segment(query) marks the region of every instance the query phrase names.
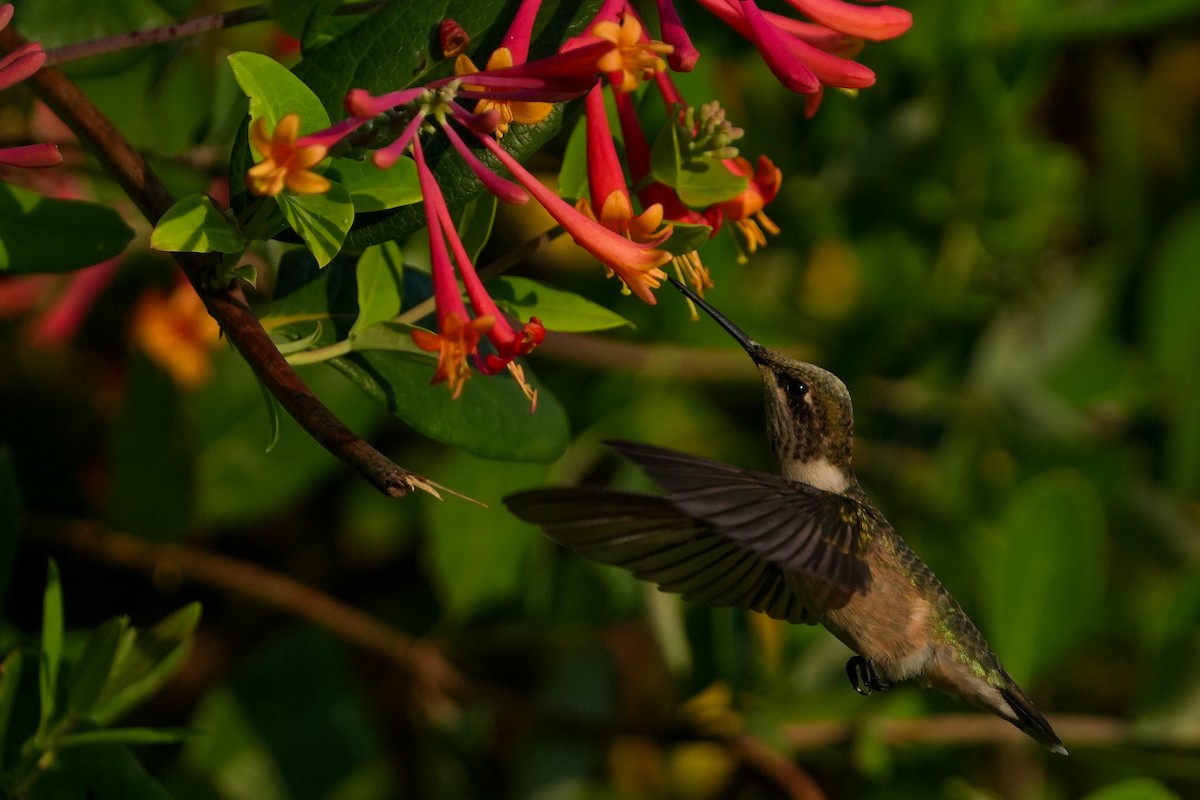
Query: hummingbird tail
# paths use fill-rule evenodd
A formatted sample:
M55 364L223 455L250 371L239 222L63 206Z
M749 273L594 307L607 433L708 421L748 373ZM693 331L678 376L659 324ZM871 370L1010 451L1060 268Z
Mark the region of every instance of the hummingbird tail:
M1045 718L1033 705L1020 689L1014 685L1010 688L1001 690L1001 695L1008 706L1012 716L1002 714L1022 731L1054 752L1066 756L1068 752Z

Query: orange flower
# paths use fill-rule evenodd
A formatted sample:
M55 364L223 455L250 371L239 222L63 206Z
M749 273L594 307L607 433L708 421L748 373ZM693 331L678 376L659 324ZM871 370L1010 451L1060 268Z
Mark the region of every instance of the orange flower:
M427 352L439 352L438 364L431 384L447 381L455 400L460 396L464 383L471 376L467 356L476 354L480 339L491 329L495 320L490 316L478 317L468 323L457 312L450 312L441 317L441 334L415 329L410 332L416 345Z
M589 201L585 198L578 199L576 206L581 212L610 229L635 242L660 244L670 232L670 227L662 228L664 214L662 204L654 204L640 214L634 214L629 195L623 191L617 190L610 193L605 200L598 218L594 212Z
M660 55L672 53L673 46L647 39L643 35L642 25L634 14L626 13L620 23L605 21L597 23L591 30L594 35L616 45L615 49L605 54L596 65L599 70L608 74L614 90L619 93L632 92L642 80L648 80L656 73L666 69L666 64Z
M502 137L512 123L525 124L535 124L545 119L553 108L553 103L531 101L480 99L474 112L481 115L493 109L499 114L499 122L495 129L497 138ZM514 59L511 51L506 47L499 47L491 55L485 68L489 71L504 69L514 66ZM460 54L455 61L455 74L461 76L470 75L479 71L469 57ZM465 89L475 91L487 91L484 87L464 84Z
M249 190L257 195L276 196L286 187L297 194L322 194L330 188L330 181L308 169L324 159L328 151L327 145L297 139L301 118L294 112L280 119L273 132L268 134L266 120L262 117L256 120L250 132L250 140L254 147L265 159L249 169L246 175Z
M723 162L735 174L744 175L749 179L747 188L734 198L716 205L724 217L731 221L744 237L748 253L752 254L767 243L764 229L773 235L779 234L779 229L762 210L776 195L782 182L782 173L767 156L759 156L756 169L752 169L748 160L741 157Z
M220 328L208 313L201 299L188 283L180 283L168 296L157 290L151 290L143 294L132 315L131 338L151 359L169 373L178 385L185 389L193 389L203 384L212 373L211 352L219 343Z

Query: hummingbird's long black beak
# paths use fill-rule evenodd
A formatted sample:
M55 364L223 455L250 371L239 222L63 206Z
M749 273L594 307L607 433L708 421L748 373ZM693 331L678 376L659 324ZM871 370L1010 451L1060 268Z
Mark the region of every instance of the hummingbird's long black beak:
M756 363L760 361L760 356L764 348L718 311L682 282L668 275L668 280L684 295L708 314L732 336L747 352Z

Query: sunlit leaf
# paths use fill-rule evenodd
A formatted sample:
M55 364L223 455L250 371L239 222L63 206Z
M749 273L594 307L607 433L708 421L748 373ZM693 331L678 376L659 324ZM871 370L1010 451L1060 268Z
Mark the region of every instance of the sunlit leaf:
M415 163L411 158L402 158L386 170L381 170L369 162L360 162L343 158L333 158L324 175L345 187L349 194L356 213L382 211L419 202L421 198Z
M577 294L554 288L530 279L514 276L504 276L490 280L487 284L489 292L500 307L518 319L524 321L536 315L549 331L574 332L587 332L633 325L628 320L612 311Z
M208 252L237 253L243 250L246 244L237 226L220 212L209 197L197 193L181 199L160 218L151 235L151 248L172 252Z
M356 279L359 315L349 335L352 339L364 329L377 323L392 320L401 310L403 283L403 255L398 245L392 242L367 248L359 258L356 267Z
M249 99L251 123L261 117L265 118L270 129L274 128L282 117L290 113L297 113L300 118L299 133L303 135L328 127L331 122L324 106L308 86L285 67L268 56L251 52L236 52L227 57L237 82Z
M302 238L320 267L328 264L341 249L354 218L354 209L348 192L338 184L332 183L328 191L321 194L298 195L285 192L276 197L286 220L295 232Z

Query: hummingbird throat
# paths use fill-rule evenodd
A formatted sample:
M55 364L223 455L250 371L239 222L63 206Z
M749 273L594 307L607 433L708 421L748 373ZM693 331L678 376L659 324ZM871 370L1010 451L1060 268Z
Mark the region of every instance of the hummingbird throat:
M796 459L787 459L780 464L781 470L789 479L804 483L832 493L841 494L849 487L851 481L848 475L824 456L804 460Z

